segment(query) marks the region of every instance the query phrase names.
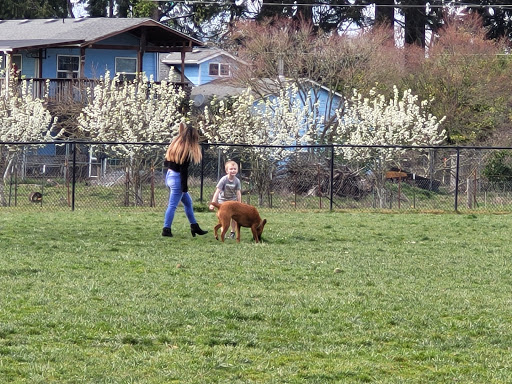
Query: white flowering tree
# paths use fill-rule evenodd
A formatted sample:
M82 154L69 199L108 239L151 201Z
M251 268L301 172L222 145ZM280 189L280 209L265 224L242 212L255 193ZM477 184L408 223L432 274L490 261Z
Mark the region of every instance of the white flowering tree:
M270 148L257 146L279 146L308 145L314 142L320 126L323 122L322 117L318 113L318 105L311 103L309 99L305 101L299 97L297 86L292 86L285 88L281 88L277 95L257 100L250 88L229 101L214 99L205 114L205 120L201 125L202 132L209 142L215 143L238 144L247 144L252 146L249 151L244 152L248 157L243 160L251 164L251 172L252 180L258 192L261 205L263 198L263 194L267 188L269 177L274 170L277 162L290 154L289 150L285 147ZM226 151L228 147L221 147Z
M136 205L143 205L142 192L142 170L151 167L163 159L163 153L167 147L129 144L122 143L169 143L177 133L175 127L185 119L184 108L185 93L183 89L174 87L171 83L163 81L158 84L144 75L133 81L122 81L118 76L111 78L108 72L90 92L89 96L91 103L86 106L78 119L78 128L84 136L99 142L118 142L122 144L111 145L105 148L106 155L125 160L127 184L125 202L126 206L130 204L129 195L134 196Z
M374 177L381 207L384 205L384 195L385 172L392 166L397 165L398 161L405 150L400 148L382 148L377 146L395 146L410 145L414 146L431 145L438 145L446 139L446 133L440 126L445 117L440 119L428 112L429 101L421 101L409 89L400 94L396 86L393 90L393 96L389 99L372 89L368 98L354 90L352 97L347 101L344 107L336 110L337 122L334 132L334 142L338 144L362 145L366 147L347 147L337 148L338 154L342 154L344 159L367 164Z
M35 98L32 91L33 87L33 82L24 80L20 81L11 75L11 80L7 89L0 90L0 169L2 180L0 184L0 205L6 205L5 190L5 185L10 178L13 162L16 158L25 148L34 147L29 145L26 146L6 143L23 143L47 141L53 140L50 134L54 127L54 121L50 113L45 106L42 99Z

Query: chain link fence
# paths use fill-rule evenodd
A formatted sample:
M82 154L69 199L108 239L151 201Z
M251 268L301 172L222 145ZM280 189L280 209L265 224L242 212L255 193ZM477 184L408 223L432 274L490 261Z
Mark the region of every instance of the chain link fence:
M225 174L224 164L229 158L238 162L244 202L276 211L305 210L353 210L358 211L387 210L495 212L512 212L512 148L351 146L343 145L286 147L213 144L203 144L203 163L191 167L189 185L196 209L205 209L214 192L217 181ZM0 188L0 210L12 207L59 209L87 209L98 208L115 211L129 207L165 210L169 192L164 183L166 170L163 166L163 159L167 144L145 143L99 143L70 141L61 143L0 143L0 169L3 173Z

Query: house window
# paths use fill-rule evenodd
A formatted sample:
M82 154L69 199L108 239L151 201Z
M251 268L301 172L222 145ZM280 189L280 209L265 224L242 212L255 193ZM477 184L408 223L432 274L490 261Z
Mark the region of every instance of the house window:
M120 75L122 80L133 80L136 78L137 70L137 58L116 57L115 62L115 69L116 75Z
M209 66L209 75L212 76L229 76L230 74L230 68L229 64L214 63L210 63Z
M229 64L220 64L220 75L223 76L229 76L230 74L230 69Z
M57 78L78 78L79 73L80 61L79 56L71 56L57 55Z
M10 59L11 61L11 66L15 69L17 74L21 74L22 68L22 55L20 54L13 54ZM0 72L2 72L5 70L6 56L7 55L0 55Z

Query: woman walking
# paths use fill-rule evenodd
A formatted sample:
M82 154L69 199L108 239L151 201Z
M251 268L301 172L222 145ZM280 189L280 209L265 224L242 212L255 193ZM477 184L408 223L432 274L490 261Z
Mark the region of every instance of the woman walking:
M168 169L166 176L166 184L170 190L169 200L164 219L164 224L162 236L172 237L172 233L171 228L175 212L180 201L183 203L184 208L187 218L190 223L192 236L203 235L207 233L200 228L194 216L192 199L188 191L188 170L190 162L198 164L201 160L201 150L199 144L199 135L197 129L187 126L183 123L180 123L178 136L172 140L166 152L164 164Z

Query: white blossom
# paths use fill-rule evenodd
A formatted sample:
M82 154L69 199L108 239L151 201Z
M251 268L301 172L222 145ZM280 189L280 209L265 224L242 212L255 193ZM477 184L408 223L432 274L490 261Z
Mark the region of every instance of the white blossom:
M33 82L24 80L19 82L17 80L9 83L8 90L0 90L0 177L3 179L0 185L0 204L4 206L6 202L4 184L10 175L11 169L11 165L17 155L24 150L26 146L14 144L1 144L3 142L22 143L48 141L53 140L50 134L54 126L54 120L44 104L42 99L35 98L33 92Z
M411 90L405 90L401 97L395 85L392 99L388 100L373 89L369 98L365 98L355 90L351 99L347 101L346 105L336 111L337 123L334 133L334 139L336 144L367 145L383 145L390 146L411 145L415 146L440 144L446 139L446 131L439 128L445 117L440 119L427 112L429 101L418 102L418 96L412 94ZM372 148L360 149L342 148L343 155L348 159L374 157L378 151L382 161L393 160L385 154L397 152Z
M181 110L184 105L185 93L182 89L176 89L173 84L163 81L159 84L155 83L152 78L148 79L144 74L134 81L123 81L117 76L111 79L108 71L94 87L89 96L91 103L85 107L78 119L78 126L84 136L99 142L118 142L102 149L107 154L126 160L126 171L131 177L136 205L144 204L142 197L142 183L141 179L143 170L163 160L166 146L158 145L141 145L148 142L168 144L177 133L178 123L186 119ZM132 143L142 143L136 146Z
M78 126L83 135L97 141L110 142L146 142L169 143L177 132L175 128L185 117L180 110L186 93L181 89L177 89L171 84L165 81L158 84L144 75L137 81L123 81L117 76L111 79L108 71L96 86L90 92L89 99L93 100L83 110L78 119ZM118 157L130 157L137 156L143 150L142 146L126 145L121 144L111 147ZM146 150L153 150L146 146Z
M256 146L261 145L283 146L304 145L312 144L316 136L316 130L323 121L317 111L318 105L311 106L309 98L304 102L299 98L297 86L292 86L281 89L277 95L268 97L263 100L256 100L250 88L239 95L228 106L228 101L214 99L211 103L211 108L206 108L205 120L202 124L201 129L206 138L212 143L244 144ZM263 157L271 156L278 159L286 155L285 148L269 151L262 148L252 148Z
M418 96L412 94L411 90L405 90L401 96L395 85L393 92L393 97L388 100L373 89L367 98L355 90L352 96L343 107L336 111L337 121L333 135L335 143L340 144L354 145L357 147L337 147L337 152L347 160L357 161L371 165L378 189L383 187L385 181L384 174L388 168L398 162L405 149L397 148L380 148L371 146L430 146L442 144L446 137L446 133L440 126L445 117L440 119L428 112L429 101L419 101Z
M0 141L5 142L38 142L52 139L50 133L53 127L53 122L51 114L45 106L42 99L35 98L32 91L33 85L32 81L24 80L18 83L12 82L9 87L8 94L0 96Z

